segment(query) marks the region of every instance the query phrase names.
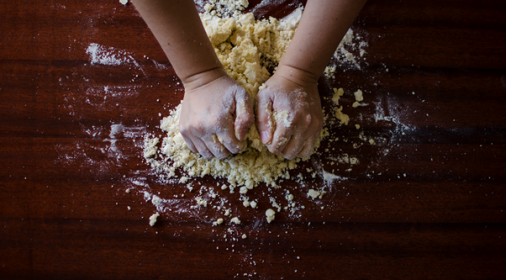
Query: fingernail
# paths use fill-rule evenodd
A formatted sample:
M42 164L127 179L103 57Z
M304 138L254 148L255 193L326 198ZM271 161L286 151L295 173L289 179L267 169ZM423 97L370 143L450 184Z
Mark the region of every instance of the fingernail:
M268 144L267 143L269 140L269 135L266 131L262 131L261 134L261 139L264 144Z

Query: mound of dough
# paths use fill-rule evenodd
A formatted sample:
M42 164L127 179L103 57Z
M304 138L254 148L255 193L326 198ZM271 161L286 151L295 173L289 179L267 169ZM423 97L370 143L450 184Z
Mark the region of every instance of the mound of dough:
M290 43L302 14L302 8L298 8L291 14L283 19L279 20L272 18L256 21L252 13L244 14L235 13L233 17L227 18L219 18L208 13L204 13L200 15L209 38L213 45L218 56L228 74L247 90L254 101L261 85L271 76L267 68L277 66ZM175 176L175 170L180 167L191 177L201 177L207 175L215 177L226 178L232 186L244 186L249 190L261 183L277 187L276 181L281 178L290 179L289 170L295 168L300 159L286 160L281 156L270 153L261 141L256 127L252 126L246 137L248 145L244 152L234 155L222 160L216 159L207 160L189 150L178 128L181 110L181 104L161 121L161 129L168 133L162 140L161 149L155 153L157 140L146 138L145 143L145 157L152 167L171 176Z

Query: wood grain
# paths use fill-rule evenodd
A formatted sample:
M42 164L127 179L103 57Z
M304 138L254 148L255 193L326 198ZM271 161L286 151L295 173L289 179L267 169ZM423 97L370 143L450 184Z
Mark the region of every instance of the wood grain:
M306 188L292 181L282 182L282 191L260 187L251 192L251 199L259 199L259 209L244 208L235 195L217 188L226 181L206 177L198 180L202 185L214 188L243 223L213 227L212 222L222 214L214 208L193 208L195 194L179 183L166 184L144 163L141 145L145 134L160 135L159 122L182 98L185 91L156 41L131 4L124 6L116 1L1 1L0 6L0 263L0 279L428 279L506 279L506 79L506 3L502 1L413 1L369 0L352 27L369 43L362 68L337 72L335 80L321 79L320 88L325 109L331 112L331 87L343 87L347 92L341 101L352 120L349 126L328 125L331 135L339 136L339 142L323 141L320 154L293 172L306 174ZM289 210L277 213L275 222L267 224L262 213L270 206L266 195L283 202L288 189L305 208L290 216ZM259 17L282 17L294 9L291 1L255 8L260 1L251 1L249 10ZM147 218L158 210L143 198L145 189L171 200L155 227L150 227ZM126 59L118 65L95 64L87 51L93 43ZM304 170L318 167L347 179L328 183L320 177L312 178ZM359 158L359 165L332 165L333 158L345 153ZM352 109L352 92L362 88L368 106ZM327 193L316 202L306 197L307 187L327 187ZM360 131L377 143L355 149L352 142L359 143ZM392 121L374 118L381 113Z

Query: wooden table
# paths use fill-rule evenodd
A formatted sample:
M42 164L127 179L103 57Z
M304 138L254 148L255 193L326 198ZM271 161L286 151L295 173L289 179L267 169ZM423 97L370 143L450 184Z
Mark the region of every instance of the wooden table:
M329 126L332 135L340 135L339 142L325 141L314 160L303 164L293 174L306 172L306 168L329 171L346 179L327 182L319 176L307 179L306 188L290 181L282 183L283 189L268 191L264 185L252 191L252 197L259 199L259 209L243 208L237 196L214 187L243 224L211 226L221 212L209 206L193 208L196 191L190 192L183 183L164 184L147 166L142 156L143 137L150 132L160 136L159 121L183 98L183 88L153 36L131 4L124 6L116 1L1 1L0 11L0 279L347 279L506 279L506 1L411 1L369 0L353 27L369 43L362 70L338 71L335 80L321 80L322 97L328 97L330 87L342 87L347 91L342 101L352 120L349 126ZM282 203L287 188L305 208L293 214L282 210L271 224L266 223L263 212L270 206L265 194L273 196ZM148 225L148 217L158 211L143 195L147 190L171 201L153 228ZM285 16L294 6L273 4L256 12L256 16ZM331 158L347 153L361 161L347 172L348 165L331 165ZM352 109L352 92L362 88L368 106ZM306 198L307 187L324 187L328 190L320 201ZM354 149L351 142L358 141L360 131L377 143ZM196 181L209 188L226 182L206 177ZM260 1L251 1L250 9Z

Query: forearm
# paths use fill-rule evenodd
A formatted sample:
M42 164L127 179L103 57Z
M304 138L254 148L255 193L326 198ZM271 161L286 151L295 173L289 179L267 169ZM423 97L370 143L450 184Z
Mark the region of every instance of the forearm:
M210 70L221 68L221 64L217 57L204 29L193 1L191 0L134 0L133 3L160 44L179 77L185 84L190 83L201 73L212 71Z
M308 0L300 22L294 37L280 63L280 74L284 76L291 75L295 78L302 78L316 82L319 77L322 73L343 37L364 5L367 0Z

